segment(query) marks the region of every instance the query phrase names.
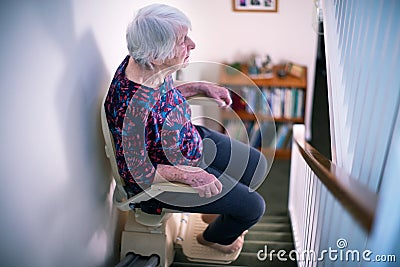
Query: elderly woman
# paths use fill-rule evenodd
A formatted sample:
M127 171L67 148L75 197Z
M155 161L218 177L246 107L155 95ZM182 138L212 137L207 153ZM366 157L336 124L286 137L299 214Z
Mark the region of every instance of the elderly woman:
M119 172L125 183L125 189L129 196L139 193L152 184L165 180L189 185L197 190L199 194L181 194L165 193L155 200L161 207L180 211L211 214L215 215L204 232L197 237L199 243L230 254L242 248L244 232L261 218L265 210L265 203L262 197L252 189L251 183L257 186L264 180L267 168L265 158L256 150L227 136L201 126L194 126L190 120L191 112L185 98L201 93L216 100L222 108L231 104L230 92L225 88L211 83L197 82L178 85L172 78L172 73L188 64L190 53L196 45L188 35L191 24L189 20L181 11L167 5L155 4L140 9L128 27L126 36L129 53L118 68L113 79L105 102L108 124L113 135L116 148L116 155Z

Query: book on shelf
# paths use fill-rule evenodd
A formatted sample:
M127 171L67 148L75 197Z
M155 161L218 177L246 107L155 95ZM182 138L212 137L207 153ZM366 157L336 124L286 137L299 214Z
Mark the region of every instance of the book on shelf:
M245 86L245 87L242 88L243 95L246 105L246 111L249 113L254 113L258 112L258 102L257 93L258 93L257 89Z
M242 142L248 144L249 142L249 134L252 130L254 123L255 122L250 121L230 120L229 120L224 123L225 127L225 130L230 137L234 139Z
M255 123L249 135L250 140L249 145L250 145L256 148L262 148L289 149L291 145L292 135L292 124L280 124L276 126L276 133L275 130L275 125L273 122L269 122L265 121L259 125Z
M302 118L304 115L304 90L297 88L264 87L259 89L248 87L242 87L236 92L231 92L232 102L233 100L232 109L235 111L245 111L250 114L258 114L267 116L271 115L275 118L296 119Z
M287 134L283 143L283 144L282 148L285 149L289 149L291 148L293 133L293 131L292 126L289 130L288 134Z
M263 88L263 94L270 106L272 113L275 118L287 118L285 119L299 118L303 117L304 91L300 89L296 88Z
M295 117L303 117L304 115L304 91L302 90L297 90L296 101L296 108Z
M296 101L293 101L292 90L293 89L286 88L284 90L283 88L284 100L283 117L289 119L293 117L293 103Z
M272 105L271 98L271 91L270 87L263 87L262 89L261 87L263 100L266 105L261 108L260 113L264 115L271 115L271 109Z
M255 123L252 130L251 131L249 136L250 138L250 145L256 148L267 147L271 147L275 142L275 125L273 122L269 121L263 121L265 122L261 122L261 124Z
M283 92L281 88L272 88L271 91L271 104L272 113L274 117L278 118L282 117L283 105Z
M292 124L282 124L278 126L277 127L277 131L275 141L275 147L277 150L286 149L290 148L291 144L292 134Z
M278 127L278 128L276 136L276 149L282 149L284 148L283 143L284 145L285 140L289 134L290 128L290 124L283 124Z

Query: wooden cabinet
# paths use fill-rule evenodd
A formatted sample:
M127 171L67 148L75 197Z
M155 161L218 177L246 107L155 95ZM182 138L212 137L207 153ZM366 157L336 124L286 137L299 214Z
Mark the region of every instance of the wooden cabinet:
M257 122L274 122L276 127L276 133L275 138L272 143L265 147L257 147L270 157L276 146L275 158L280 159L290 159L290 144L292 143L287 141L291 138L291 128L294 123L304 123L304 114L306 102L307 76L307 70L304 66L301 77L296 77L289 74L283 78L278 77L277 72L284 66L274 66L272 76L266 78L260 75L256 76L250 76L246 75L248 69L244 68L241 72L230 73L225 67L220 68L219 83L231 89L234 93L233 101L247 100L245 104L238 108L237 102L231 106L235 109L232 111L221 110L221 117L226 128L234 121L240 121L247 126L248 136L251 136L252 127L251 125ZM262 93L255 97L258 102L261 96L267 101L261 101L263 106L249 108L248 105L252 106L251 101L241 92L244 90L255 90ZM265 112L267 102L272 112ZM282 138L285 138L285 146L282 146ZM237 95L241 95L238 100Z

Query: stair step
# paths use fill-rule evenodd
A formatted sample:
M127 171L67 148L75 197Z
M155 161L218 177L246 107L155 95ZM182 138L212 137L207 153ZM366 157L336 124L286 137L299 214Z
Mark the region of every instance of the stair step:
M253 253L247 252L242 252L236 261L235 261L231 264L242 266L242 265L252 267L263 267L267 266L276 267L297 267L297 263L292 261L289 259L286 261L282 261L278 259L276 255L273 255L264 260L265 259L259 259L257 255L257 252ZM260 255L261 257L264 255Z
M268 215L264 216L263 216L259 222L260 223L285 223L290 224L290 220L288 216L269 215Z
M284 223L262 223L262 222L254 225L250 230L255 231L274 232L286 232L290 233L291 232L291 228L290 224Z
M289 217L289 214L287 210L282 211L278 212L279 211L269 212L267 211L264 215L264 217L273 216Z
M188 262L184 262L184 263L179 262L175 262L169 267L218 267L225 266L227 265L206 263ZM236 265L232 263L233 264L231 264L227 266L234 267L247 267L249 266L241 265Z
M286 261L279 260L276 254L268 255L266 259L261 258L259 259L258 257L266 257L262 254L257 256L257 252L243 252L243 250L237 260L228 265L222 264L205 263L199 262L194 262L187 260L185 256L182 254L183 256L176 255L175 260L171 267L219 267L223 266L238 267L259 267L263 266L263 267L267 266L276 267L297 267L296 262L291 261L288 257Z
M289 242L269 241L253 241L245 240L242 251L245 252L252 252L256 253L260 250L262 250L267 246L268 251L274 250L276 251L283 250L289 253L294 247L293 243Z
M293 242L293 238L291 233L285 232L272 232L254 231L250 230L246 236L245 235L245 240L250 240L273 241L292 242Z

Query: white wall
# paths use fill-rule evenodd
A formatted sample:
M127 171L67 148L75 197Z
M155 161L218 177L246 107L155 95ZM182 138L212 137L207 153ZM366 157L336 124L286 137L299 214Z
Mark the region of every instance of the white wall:
M114 243L118 213L111 207L109 170L105 159L99 121L99 98L109 81L110 73L103 60L104 56L90 28L83 29L79 33L75 32L74 7L70 1L9 1L0 5L0 19L2 42L0 51L1 87L0 109L1 119L1 137L0 176L2 182L0 192L0 266L109 266L113 265Z
M99 102L116 68L126 53L125 28L136 8L155 1L92 1L70 0L58 1L34 0L0 2L0 29L2 42L0 46L1 94L0 103L1 125L1 138L0 175L2 183L0 191L0 266L112 266L117 236L119 213L111 207L109 170L105 159L99 121ZM192 18L193 26L192 36L198 45L192 60L229 61L243 58L253 52L270 53L274 60L288 59L309 66L310 85L313 79L316 40L311 27L312 0L280 1L278 14L232 13L230 0L218 1L171 0L162 2L179 7Z

